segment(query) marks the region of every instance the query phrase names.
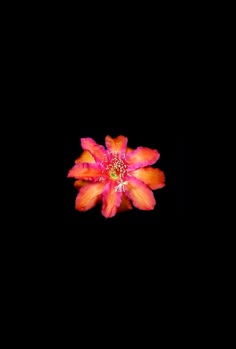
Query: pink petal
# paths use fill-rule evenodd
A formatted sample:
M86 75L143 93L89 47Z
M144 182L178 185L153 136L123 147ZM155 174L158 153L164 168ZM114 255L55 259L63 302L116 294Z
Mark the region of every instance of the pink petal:
M97 162L99 162L103 161L105 154L106 156L106 151L104 147L100 145L99 145L91 138L81 138L81 145L84 150L88 150L92 155Z
M75 165L74 165L67 175L67 177L72 177L78 179L96 181L94 180L99 180L103 175L102 168L100 164L94 163L79 163Z
M120 206L122 197L122 192L116 191L115 192L116 181L110 180L106 185L103 192L103 198L102 213L106 218L110 218L116 215L117 211L117 208Z
M121 135L115 138L111 138L108 134L105 139L106 148L111 152L119 152L124 153L126 150L128 139L125 137Z
M105 182L99 182L95 183L92 183L85 186L80 189L79 193L76 198L76 202L75 207L78 211L86 211L90 209L95 206L98 201L99 201L101 193L102 193L105 185Z
M126 155L126 159L128 166L128 171L134 170L142 167L149 166L153 164L159 159L160 155L158 151L148 148L143 147L139 147L131 152L130 152Z
M133 177L129 177L128 183L126 187L127 189L125 193L131 199L134 206L139 209L144 210L153 210L156 203L155 198L152 191L141 181Z

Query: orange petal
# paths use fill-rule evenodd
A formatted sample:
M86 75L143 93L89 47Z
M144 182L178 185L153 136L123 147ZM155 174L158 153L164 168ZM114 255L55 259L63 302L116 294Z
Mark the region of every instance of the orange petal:
M156 203L153 193L143 182L133 177L130 177L128 181L127 187L126 194L132 201L133 205L137 208L143 210L153 210Z
M80 180L81 179L77 180L74 182L74 187L77 189L81 188L83 186L89 184L89 182L88 181Z
M67 175L67 177L72 177L77 179L88 180L98 180L102 177L103 177L102 169L100 165L95 163L94 164L84 163L79 163L75 165L74 165Z
M133 149L128 147L127 146L126 153L126 154L131 153L129 152L133 151Z
M122 192L116 191L115 192L116 181L109 181L106 185L103 192L103 197L102 214L107 218L113 217L117 213L117 209L120 205L121 204Z
M131 175L141 180L142 181L152 189L152 190L157 189L163 188L165 185L165 177L164 172L157 168L147 167L145 168L141 168L134 171L130 172L130 176Z
M104 147L100 145L99 145L91 138L81 138L81 145L83 149L88 151L91 153L95 160L99 162L103 160L106 154L106 151Z
M128 170L130 171L139 168L152 165L153 164L159 159L160 155L158 151L148 148L143 147L139 147L135 150L134 150L126 155L126 159L128 166Z
M132 206L130 202L130 201L124 193L123 192L121 203L118 209L117 208L117 212L123 212L129 210L133 209L132 208Z
M115 138L111 138L108 134L105 139L105 143L107 148L110 152L120 152L124 153L126 150L128 139L125 137L121 135Z
M89 151L85 150L80 156L80 157L75 160L75 163L83 163L81 162L88 163L95 163L95 160Z
M100 195L103 191L105 184L105 182L98 182L96 183L92 183L85 186L80 189L79 193L76 198L75 208L79 211L86 211L90 209L95 206L98 201L100 197Z

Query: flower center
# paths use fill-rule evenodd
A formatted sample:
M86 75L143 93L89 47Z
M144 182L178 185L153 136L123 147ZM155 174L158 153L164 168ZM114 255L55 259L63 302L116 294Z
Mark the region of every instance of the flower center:
M103 162L104 167L107 172L108 175L111 179L116 180L122 181L127 171L127 165L125 159L125 154L107 152L107 154Z

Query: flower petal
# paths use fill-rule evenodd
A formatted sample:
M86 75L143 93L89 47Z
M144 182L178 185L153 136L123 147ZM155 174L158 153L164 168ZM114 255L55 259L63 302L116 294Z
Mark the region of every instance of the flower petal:
M142 167L149 166L153 164L159 159L160 156L159 151L144 147L139 147L135 150L134 150L126 155L126 159L128 166L128 171L134 170Z
M80 180L81 179L77 180L74 182L74 187L77 189L79 189L84 186L90 183L88 181Z
M129 147L127 147L126 152L126 154L131 153L129 152L133 151L133 149Z
M95 164L89 163L79 163L75 165L70 170L67 176L68 177L72 177L78 179L94 181L95 180L99 180L102 176L103 178L102 168L99 164L93 163Z
M103 192L103 197L102 214L107 218L109 218L115 216L117 212L117 209L120 205L121 203L122 193L123 192L115 191L116 181L109 181L106 185Z
M125 137L121 135L115 138L111 138L108 134L105 139L106 148L111 152L119 152L124 153L126 150L128 140L127 137Z
M90 209L95 206L98 201L100 197L100 195L103 191L105 184L105 182L98 182L96 183L92 183L85 186L80 189L79 193L76 198L75 208L79 211L86 211Z
M105 155L106 155L106 151L104 147L100 145L99 145L91 138L81 138L81 145L84 150L88 150L92 155L97 162L99 162L103 160Z
M130 201L124 193L122 194L122 198L120 206L118 207L117 212L122 212L133 209L132 205L131 205Z
M131 199L134 206L139 209L144 210L153 210L156 203L153 193L142 181L133 177L130 177L127 184L126 189L127 187L126 194L130 199Z
M75 163L83 163L81 162L88 163L95 163L95 159L94 158L89 151L85 150L80 156L80 157L75 160Z
M145 183L147 185L153 190L163 188L165 185L165 177L164 172L157 168L147 167L145 168L141 168L130 172L130 175L134 176L134 177L139 179Z

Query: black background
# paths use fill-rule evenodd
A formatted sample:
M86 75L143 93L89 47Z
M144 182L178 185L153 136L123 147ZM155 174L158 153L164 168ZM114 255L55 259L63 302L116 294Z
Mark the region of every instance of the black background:
M62 232L70 231L83 237L85 230L104 231L139 232L158 234L161 228L175 230L179 225L182 229L191 219L192 211L192 148L197 118L199 114L199 102L201 86L197 83L201 77L201 57L197 47L196 31L190 31L180 23L161 20L151 22L144 28L141 23L135 25L128 21L122 24L113 24L110 18L108 27L102 24L90 26L82 21L72 21L66 20L59 26L52 26L43 41L41 32L33 34L30 47L30 54L26 63L31 80L38 83L38 89L34 91L30 79L28 85L30 92L27 97L32 106L32 111L40 117L30 120L36 132L31 135L35 137L41 117L48 119L42 134L42 143L49 155L43 159L45 165L39 167L42 172L47 168L47 157L50 164L48 181L52 187L48 192L48 198L57 191L54 205L48 202L51 215L57 205L61 208L55 218ZM114 137L121 135L128 137L130 147L144 146L156 149L160 152L160 160L154 165L164 171L166 178L166 188L154 191L157 203L154 211L144 212L136 209L120 214L110 219L105 219L100 212L100 206L83 213L74 210L76 193L72 180L66 177L76 158L81 154L80 138L90 137L102 145L107 134ZM40 37L43 49L39 44Z
M40 307L53 308L52 312L61 320L61 314L73 311L75 317L90 322L92 316L98 325L108 305L107 319L111 319L114 314L121 314L123 324L129 311L139 322L140 314L154 310L150 318L156 332L155 312L163 323L168 323L170 316L177 325L186 305L186 320L194 313L192 306L201 309L201 300L205 295L205 285L211 274L211 264L207 269L205 261L212 246L208 243L205 225L198 224L202 215L202 205L193 204L193 191L200 186L205 174L199 158L203 154L199 129L205 128L198 115L208 115L202 103L204 82L201 75L204 58L198 48L195 33L177 21L171 26L169 21L159 23L160 16L150 27L143 28L141 24L124 29L120 22L111 29L101 23L97 26L81 25L79 20L61 22L46 34L45 41L41 37L41 31L25 44L30 52L26 58L22 55L29 74L27 82L19 59L19 71L23 72L16 91L23 89L21 82L26 81L27 89L23 90L24 98L19 94L19 103L17 107L23 114L28 111L26 131L37 142L38 154L31 150L31 142L26 142L26 148L30 151L29 172L20 167L27 182L31 179L30 188L33 198L16 204L21 207L30 229L20 232L16 230L15 246L17 261L24 260L24 266L18 265L20 278L25 273L30 286L28 294L34 287L40 295L35 298ZM132 149L142 145L160 151L160 159L153 165L165 172L167 186L154 192L157 203L153 211L130 210L107 219L102 216L100 204L86 212L75 211L76 191L73 178L67 178L67 174L82 151L80 141L84 137L90 137L103 146L106 135L113 137L120 135L128 136L128 144ZM198 167L195 176L199 182L193 179L193 161ZM198 159L192 155L197 139ZM24 194L24 186L17 180L14 184L17 190L20 185ZM20 48L17 54L25 50L20 40ZM21 108L22 100L27 101L25 109ZM70 316L62 316L67 321ZM38 36L42 42L40 47Z
M72 276L77 274L77 270L90 272L104 261L106 268L134 260L138 268L146 260L151 269L161 262L167 268L169 263L186 261L196 250L198 236L190 233L193 225L192 174L192 148L194 131L199 110L197 76L201 70L200 65L195 63L199 60L196 46L192 45L194 34L185 30L181 32L167 26L143 30L139 27L131 27L121 31L119 26L110 31L101 25L99 29L81 26L79 22L71 22L62 29L55 28L47 34L47 39L43 43L44 50L39 50L39 45L31 46L31 54L27 62L32 80L39 82L37 90L33 89L27 98L31 101L33 115L38 114L38 118L31 118L28 127L32 124L32 137L40 136L39 148L42 152L41 162L37 161L38 182L43 190L43 204L38 200L40 217L35 223L43 226L34 238L35 244L41 252L42 246L58 273ZM141 146L157 149L160 153L160 159L154 166L160 168L166 174L166 186L162 189L154 191L157 203L153 211L142 211L135 208L109 219L102 217L100 205L90 210L82 213L75 210L75 200L77 192L73 185L74 180L67 177L68 172L82 151L80 141L81 137L90 137L103 146L106 135L113 137L120 135L128 136L128 145L133 148ZM44 132L40 133L40 121L46 117L46 122L42 126ZM46 221L42 219L45 213L49 214ZM37 195L41 194L38 185ZM31 43L37 42L35 36ZM31 225L34 230L35 220Z
M197 112L197 108L191 81L194 77L195 71L190 60L185 60L184 56L186 52L178 41L172 43L159 39L154 42L149 42L147 38L138 40L134 38L121 41L117 38L108 38L104 41L94 36L90 42L85 42L75 49L68 44L67 55L63 56L65 60L59 82L63 92L60 96L59 107L59 115L65 114L61 123L62 133L63 189L64 221L65 227L71 228L75 231L80 231L94 225L97 230L103 229L124 231L129 230L145 229L149 226L154 233L161 227L179 224L184 224L191 214L192 206L191 193L192 187L191 174L191 133L190 120L194 120ZM129 212L120 214L108 220L101 216L99 206L83 214L74 210L76 191L73 186L73 180L66 178L68 170L73 166L74 160L81 154L80 137L91 137L103 145L106 134L115 137L121 134L128 137L130 147L144 146L156 149L161 153L160 160L154 165L165 172L166 178L166 187L160 190L154 191L157 203L154 211L144 212L134 209Z
M37 31L31 31L31 25L26 25L26 34L20 32L13 65L21 75L15 86L19 95L19 102L14 100L19 113L27 116L27 134L37 142L39 156L31 150L31 141L24 146L30 151L30 171L26 173L21 163L22 174L28 182L31 178L30 188L33 198L28 201L14 201L14 210L21 206L30 229L15 230L17 237L13 239L18 253L14 268L19 268L20 279L27 269L26 278L30 284L27 295L33 294L32 288L41 294L35 297L34 303L47 307L44 317L53 303L53 313L60 316L65 311L72 310L76 318L81 316L82 308L86 309L83 324L91 320L91 314L99 324L104 311L104 304L108 304L107 320L121 311L122 324L128 311L137 317L143 311L155 309L150 318L156 331L156 323L152 320L163 306L163 318L159 316L162 323L171 319L177 324L183 312L183 304L187 305L186 320L194 313L190 306L201 307L201 296L205 297L205 283L202 288L197 279L208 278L212 271L203 265L204 257L208 252L204 225L197 227L198 219L202 215L200 204L197 210L193 210L193 188L200 185L193 181L193 148L196 138L201 144L201 138L197 131L205 126L199 121L199 115L208 115L201 103L208 95L207 87L204 95L204 81L202 74L206 54L204 49L199 50L199 18L191 28L191 12L185 22L169 10L153 14L155 18L137 16L132 12L126 20L119 18L114 24L112 15L105 21L95 14L97 21L93 22L90 11L82 22L83 13L76 13L76 18L49 14L51 27L42 33L45 23L40 20ZM167 185L162 189L154 191L157 204L153 211L132 210L107 219L102 216L100 206L82 213L74 209L77 192L73 185L73 179L67 177L68 172L81 152L80 139L89 136L102 145L107 134L113 137L120 135L128 137L129 146L133 148L141 146L157 149L160 153L160 160L154 165L164 171ZM199 168L195 175L202 179L205 175L200 162L196 162ZM18 187L25 187L17 180L13 183L19 200ZM25 267L17 263L25 259ZM13 129L18 131L15 120ZM211 36L205 40L207 46ZM67 321L71 316L63 316ZM18 283L14 289L20 289ZM22 109L21 102L26 102Z
M193 186L192 175L192 148L197 116L199 112L199 87L197 80L201 70L199 56L194 43L194 32L189 32L180 26L178 32L172 27L158 25L147 29L129 27L122 31L118 25L110 31L101 25L97 31L95 27L85 27L76 22L71 22L62 30L55 27L48 35L47 40L43 42L44 50L32 49L29 65L36 62L31 57L37 57L37 64L33 66L32 71L37 73L40 92L36 92L37 104L32 100L39 115L39 124L41 115L48 120L40 141L46 149L47 156L42 158L42 165L39 171L47 173L46 182L48 188L44 200L43 210L48 212L52 226L48 235L49 228L45 228L44 233L56 254L62 253L66 258L78 256L77 249L84 255L91 249L97 253L102 250L116 252L125 247L130 248L134 244L141 249L146 246L142 253L155 256L155 248L162 247L163 254L170 249L174 254L183 252L184 246L191 236L188 231L192 225L193 206L192 193ZM89 136L102 145L107 134L113 137L120 135L128 136L128 145L133 148L141 146L157 149L160 153L160 159L154 166L159 167L166 174L166 186L162 189L154 191L157 203L153 211L140 211L135 208L128 212L117 214L114 218L107 219L102 216L100 206L82 213L75 210L75 200L77 192L73 185L73 179L67 178L67 173L81 153L80 138ZM37 131L37 124L33 118L32 123Z

